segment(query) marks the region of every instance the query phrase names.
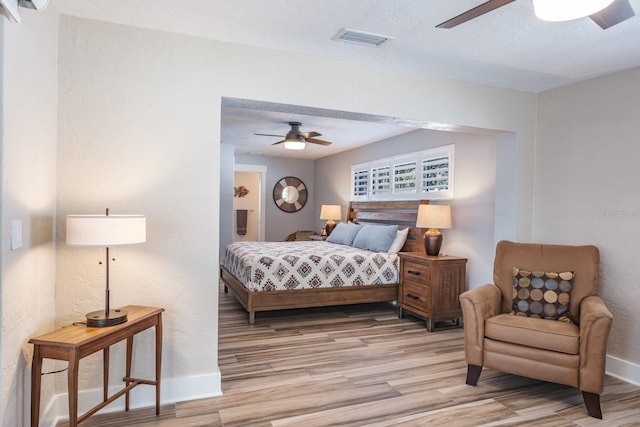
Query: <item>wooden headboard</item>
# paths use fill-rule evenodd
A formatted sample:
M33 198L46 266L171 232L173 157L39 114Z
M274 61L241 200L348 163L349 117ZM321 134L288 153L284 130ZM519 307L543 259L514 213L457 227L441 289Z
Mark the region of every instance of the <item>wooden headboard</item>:
M405 252L425 252L424 246L422 240L425 229L415 227L419 204L428 204L428 200L416 200L414 201L379 201L357 202L350 202L347 213L347 221L361 224L366 223L373 223L387 225L398 225L400 229L409 228L408 236L402 251Z

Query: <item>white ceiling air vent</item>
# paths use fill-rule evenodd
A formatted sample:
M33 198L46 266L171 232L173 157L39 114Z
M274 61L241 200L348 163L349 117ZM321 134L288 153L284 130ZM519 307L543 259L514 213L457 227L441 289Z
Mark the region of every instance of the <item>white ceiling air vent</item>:
M341 29L332 39L334 40L347 42L370 46L378 47L387 41L393 39L390 37L356 30L346 29Z

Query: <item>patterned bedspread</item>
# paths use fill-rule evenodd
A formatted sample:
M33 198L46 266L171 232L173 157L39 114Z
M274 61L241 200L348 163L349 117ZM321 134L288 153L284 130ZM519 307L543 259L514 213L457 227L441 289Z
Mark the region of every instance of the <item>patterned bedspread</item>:
M288 289L322 288L348 286L357 286L399 283L398 263L398 255L394 253L378 253L322 241L295 241L293 242L236 242L227 246L223 264L246 288L252 291L268 291Z

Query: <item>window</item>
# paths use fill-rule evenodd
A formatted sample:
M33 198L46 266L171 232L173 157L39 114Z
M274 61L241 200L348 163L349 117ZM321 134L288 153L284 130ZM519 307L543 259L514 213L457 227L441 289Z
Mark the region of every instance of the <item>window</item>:
M370 193L373 198L382 199L388 198L391 193L391 168L388 166L377 166L370 169L371 182L371 186Z
M352 169L352 193L351 200L367 200L368 194L368 169Z
M417 163L414 159L410 161L404 161L393 165L394 171L393 177L394 179L394 183L393 187L396 194L403 193L403 194L412 193L416 193L417 183L416 174L417 176Z
M421 177L422 181L421 186L423 193L446 191L449 189L449 159L446 155L440 157L430 158L422 160L422 173Z
M371 162L352 165L352 193L351 200L355 201L378 200L449 199L453 199L453 170L454 144L449 145L395 157L381 159Z

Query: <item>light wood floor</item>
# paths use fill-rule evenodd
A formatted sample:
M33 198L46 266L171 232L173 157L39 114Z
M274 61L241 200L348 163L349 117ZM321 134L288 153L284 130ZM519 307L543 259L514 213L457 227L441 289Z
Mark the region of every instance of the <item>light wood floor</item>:
M153 408L113 414L96 415L80 425L87 427L158 426L275 426L447 426L640 426L640 388L608 376L602 398L603 421L586 416L580 391L569 387L532 380L485 369L476 388L465 385L466 366L464 362L462 329L452 329L428 333L423 322L410 316L398 320L395 309L390 303L320 309L259 313L255 325L249 327L246 314L229 294L220 293L219 361L224 396L163 406L160 417L155 417Z

